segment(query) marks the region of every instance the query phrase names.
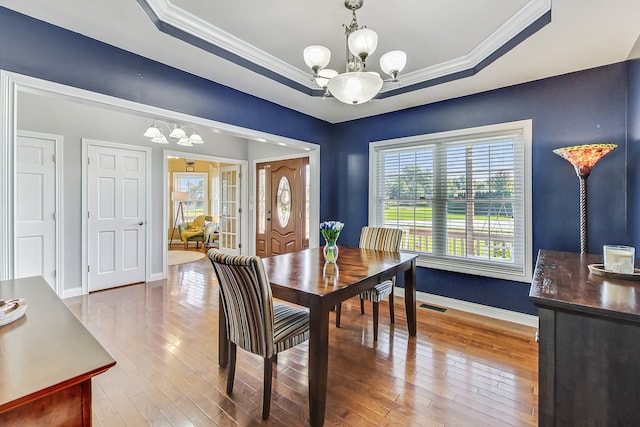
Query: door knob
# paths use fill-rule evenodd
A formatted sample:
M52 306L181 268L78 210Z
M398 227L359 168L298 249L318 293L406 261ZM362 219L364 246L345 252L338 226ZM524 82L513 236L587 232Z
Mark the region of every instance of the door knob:
M139 221L138 225L142 226L143 224L144 226L144 221Z

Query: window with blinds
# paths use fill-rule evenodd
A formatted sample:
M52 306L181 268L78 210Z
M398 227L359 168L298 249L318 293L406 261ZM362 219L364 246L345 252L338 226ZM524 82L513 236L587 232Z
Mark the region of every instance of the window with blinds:
M418 263L422 266L519 281L530 281L532 260L531 235L530 147L531 143L531 120L523 121L372 143L370 150L370 224L403 229L402 249L420 254Z

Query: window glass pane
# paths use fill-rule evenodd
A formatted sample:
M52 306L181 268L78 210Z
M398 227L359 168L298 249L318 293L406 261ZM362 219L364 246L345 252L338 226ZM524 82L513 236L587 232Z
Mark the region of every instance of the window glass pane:
M258 193L257 210L258 208L257 216L257 220L258 228L257 232L260 234L264 234L266 229L266 173L265 169L261 169L258 171L257 182Z
M283 176L280 181L278 186L277 195L277 206L278 216L279 222L281 227L286 227L288 223L290 218L291 208L291 192L289 182L287 178Z

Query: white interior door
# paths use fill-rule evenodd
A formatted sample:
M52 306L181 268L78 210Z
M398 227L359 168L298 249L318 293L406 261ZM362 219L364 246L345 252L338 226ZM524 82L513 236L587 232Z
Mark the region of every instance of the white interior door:
M240 193L241 187L240 179L241 177L239 165L220 168L220 226L219 247L220 251L230 254L239 255L242 253L241 248L241 238L240 234L241 226L241 202Z
M87 171L88 195L88 219L87 223L88 237L88 290L93 291L145 281L146 251L146 152L90 144L87 151L89 160Z
M56 265L56 169L55 164L56 144L59 137L45 134L37 134L32 132L18 131L16 151L15 236L15 278L42 276L53 289L57 292Z

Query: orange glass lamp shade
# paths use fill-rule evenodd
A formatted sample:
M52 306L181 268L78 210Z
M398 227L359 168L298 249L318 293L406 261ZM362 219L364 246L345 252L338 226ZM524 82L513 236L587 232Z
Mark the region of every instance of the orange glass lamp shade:
M617 144L586 144L584 145L572 146L560 148L553 150L554 153L559 155L571 163L574 167L578 176L587 177L596 163L604 156L617 147Z

